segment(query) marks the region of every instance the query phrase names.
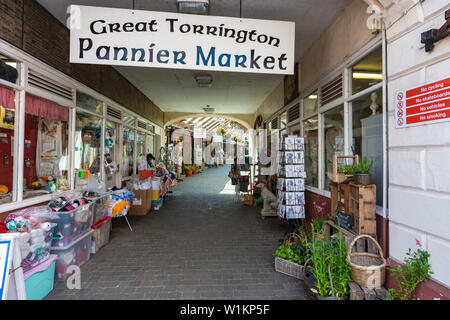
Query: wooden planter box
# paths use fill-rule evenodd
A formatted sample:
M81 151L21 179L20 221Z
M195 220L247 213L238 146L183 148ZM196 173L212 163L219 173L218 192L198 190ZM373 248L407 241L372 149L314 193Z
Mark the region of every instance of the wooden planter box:
M303 279L303 265L300 265L296 263L292 263L288 261L278 257L275 257L275 271L291 276L298 279Z

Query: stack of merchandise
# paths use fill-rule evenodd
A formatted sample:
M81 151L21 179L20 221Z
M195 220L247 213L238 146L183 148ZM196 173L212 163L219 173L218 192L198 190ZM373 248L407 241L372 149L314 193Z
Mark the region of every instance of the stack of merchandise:
M289 220L292 219L305 219L305 196L304 192L305 188L305 182L306 174L304 168L304 138L293 136L283 136L281 141L280 148L278 155L278 175L277 187L278 193L277 197L279 205L278 208L278 216Z
M48 206L55 214L51 221L55 223L54 234L51 250L52 253L57 255L56 266L56 280L63 281L67 279L68 274L67 269L72 265L80 266L90 258L91 236L92 232L91 228L93 221L92 201L85 197L80 193L76 191L71 191L65 193L60 197L51 201Z
M52 242L53 234L53 230L56 224L51 222L55 214L46 206L28 208L9 214L4 221L5 231L12 233L20 233L18 241L20 249L24 274L25 287L28 300L38 300L43 299L46 295L52 291L55 271L55 261L57 256L50 254L50 249Z

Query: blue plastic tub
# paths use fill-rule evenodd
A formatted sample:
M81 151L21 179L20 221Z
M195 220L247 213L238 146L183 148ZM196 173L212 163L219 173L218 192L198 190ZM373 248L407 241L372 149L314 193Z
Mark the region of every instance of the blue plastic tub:
M27 300L41 300L45 298L53 289L55 274L55 268L56 260L52 259L51 263L45 270L34 273L25 280L25 285Z

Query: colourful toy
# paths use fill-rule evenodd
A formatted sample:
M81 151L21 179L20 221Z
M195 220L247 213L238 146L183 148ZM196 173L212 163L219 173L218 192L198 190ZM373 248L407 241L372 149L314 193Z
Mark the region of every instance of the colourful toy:
M6 194L8 193L8 189L7 186L3 185L0 185L0 194Z
M36 181L32 183L32 188L35 190L41 189L42 187L42 185L40 181Z
M7 233L8 231L8 229L5 223L4 222L0 222L0 233Z

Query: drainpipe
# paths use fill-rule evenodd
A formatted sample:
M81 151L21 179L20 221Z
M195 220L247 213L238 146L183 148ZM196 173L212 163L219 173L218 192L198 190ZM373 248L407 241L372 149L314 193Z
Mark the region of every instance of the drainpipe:
M386 26L383 22L382 33L382 42L383 56L382 60L383 66L383 124L382 130L383 132L383 218L386 219L386 224L389 217L388 211L388 144L388 101L387 97L388 93L387 56L387 43L386 30ZM383 242L386 250L388 248L387 237L387 228L383 235ZM388 257L388 252L385 252L385 256Z

